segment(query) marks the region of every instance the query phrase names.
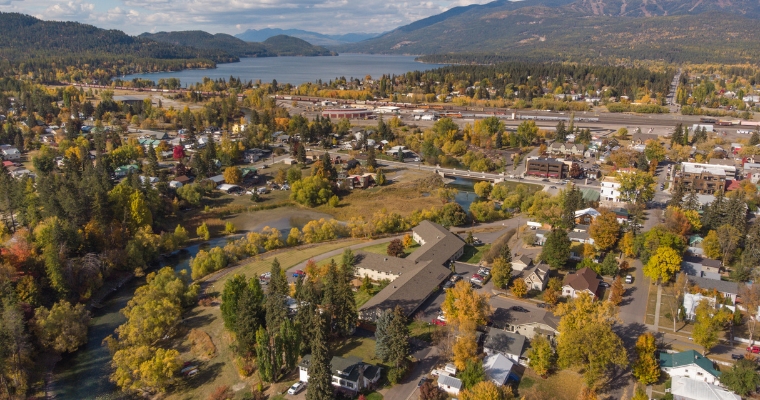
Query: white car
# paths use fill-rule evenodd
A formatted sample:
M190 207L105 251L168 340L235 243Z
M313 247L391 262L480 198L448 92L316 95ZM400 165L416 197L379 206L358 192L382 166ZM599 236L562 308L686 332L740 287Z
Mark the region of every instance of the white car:
M632 275L626 275L625 279L625 283L627 284L631 284L633 282L633 278Z
M301 381L298 382L293 384L288 390L288 394L292 395L296 394L301 390L302 390L305 385L304 382L299 382Z

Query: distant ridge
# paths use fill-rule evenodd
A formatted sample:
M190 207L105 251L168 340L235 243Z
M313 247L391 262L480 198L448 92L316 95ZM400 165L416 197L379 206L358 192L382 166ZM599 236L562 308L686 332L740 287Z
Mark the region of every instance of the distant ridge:
M261 43L255 42L247 42L233 36L221 33L213 35L203 31L177 31L173 32L143 33L138 37L165 43L194 47L199 49L220 50L239 57L303 56L327 56L338 55L323 47L313 45L301 39L284 35L279 35L268 38Z
M234 36L247 42L262 42L274 36L281 35L286 35L299 38L308 42L314 45L325 46L331 46L358 42L376 37L383 33L351 33L336 35L328 35L315 32L296 29L265 28L260 30L250 29Z

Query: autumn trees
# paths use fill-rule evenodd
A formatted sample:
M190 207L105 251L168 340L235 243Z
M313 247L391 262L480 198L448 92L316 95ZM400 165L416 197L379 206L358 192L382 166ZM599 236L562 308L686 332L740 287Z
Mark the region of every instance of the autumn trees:
M589 234L594 239L594 243L599 250L605 251L613 247L617 242L620 236L621 230L620 223L618 223L616 214L605 209L592 223L589 228Z
M460 280L452 289L447 290L445 299L442 308L448 324L458 333L454 348L454 361L458 369L465 369L466 361L471 359L477 355L477 344L475 340L475 330L477 326L485 324L487 318L490 314L490 307L485 296L474 291L469 283Z
M656 347L655 338L652 333L648 332L639 336L636 343L636 352L637 356L632 368L634 377L641 383L645 385L649 385L658 382L661 370L656 354Z
M643 271L645 275L654 281L658 281L667 282L680 270L682 258L679 252L672 248L665 246L660 246L644 267Z
M410 354L409 341L409 330L406 323L406 318L400 308L396 307L393 311L389 310L385 310L377 320L376 343L376 354L381 360L390 364L392 368L388 375L388 379L393 383L397 382L406 374L408 367L408 358Z

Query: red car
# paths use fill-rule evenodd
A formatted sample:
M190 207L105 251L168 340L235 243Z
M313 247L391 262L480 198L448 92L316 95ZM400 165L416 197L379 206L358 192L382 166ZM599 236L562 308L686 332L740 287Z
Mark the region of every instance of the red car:
M447 323L437 318L433 318L435 319L432 319L432 323L441 326L445 326L446 324Z
M297 278L305 276L305 272L301 270L297 270L292 274L293 278Z
M747 347L747 352L754 353L760 353L760 345L755 345Z

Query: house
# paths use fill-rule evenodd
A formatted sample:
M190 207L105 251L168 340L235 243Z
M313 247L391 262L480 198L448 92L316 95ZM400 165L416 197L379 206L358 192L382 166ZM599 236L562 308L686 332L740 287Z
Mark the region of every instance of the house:
M590 225L595 219L602 214L594 208L588 208L581 210L575 211L575 223L577 224Z
M549 234L549 230L535 230L534 233L536 237L535 245L542 246L544 245L546 241Z
M511 377L516 378L515 374L512 374L512 370L515 364L514 362L505 356L497 353L486 357L483 362L484 371L487 379L493 382L498 386L504 386Z
M21 158L21 154L18 149L14 147L11 147L6 149L2 149L2 155L4 160L9 160L13 161L18 160Z
M682 162L681 167L681 171L677 173L674 179L676 185L683 184L687 192L693 189L699 194L713 195L718 189L725 188L727 180L734 180L736 176L736 167L732 165L719 165Z
M578 143L569 143L571 142L563 143L555 142L550 145L549 151L554 154L559 154L569 156L583 157L585 149L585 145Z
M584 244L589 244L593 245L594 243L594 239L589 236L591 235L587 232L577 232L573 231L568 233L568 236L571 242L576 242Z
M515 258L511 263L513 271L522 271L529 268L533 265L531 258L526 255L521 255Z
M736 302L736 298L738 295L738 283L693 276L689 276L688 278L692 285L695 285L702 289L714 290L721 294L726 299L730 299L733 306Z
M659 136L655 134L643 133L637 132L632 135L631 142L632 145L639 145L646 144L647 141L651 140L655 141L659 141Z
M511 359L516 362L521 362L526 362L524 355L526 336L492 327L487 328L487 329L487 335L483 346L484 352L488 355L501 354Z
M681 270L683 271L688 275L710 279L717 280L721 280L720 271L723 264L719 261L701 257L691 256L685 256L681 264Z
M138 171L138 166L133 164L129 164L131 165L125 165L117 167L114 171L115 176L118 178L127 176L129 173L133 173Z
M218 175L207 178L207 179L211 181L216 185L218 185L224 183L224 176L222 175Z
M685 315L685 320L694 320L696 313L696 308L702 300L707 300L713 308L716 302L716 298L714 297L706 296L699 293L694 294L690 293L685 293L683 301L683 311Z
M741 400L741 396L721 387L698 380L690 379L686 377L677 376L672 378L670 392L673 396L673 400Z
M588 293L592 298L596 298L597 294L596 294L601 280L596 272L587 267L578 270L576 273L566 275L563 281L562 295L572 298L576 298L582 292Z
M673 378L678 377L685 377L691 379L716 385L720 384L719 379L722 373L715 369L711 360L703 356L694 350L689 350L678 353L671 354L664 352L660 352L660 366L663 371Z
M492 327L505 330L509 332L517 333L529 339L533 339L537 335L541 335L552 341L559 333L557 329L559 321L553 314L544 310L530 310L526 313L502 308L496 308L493 313L490 319Z
M462 382L460 379L442 374L438 376L438 387L448 393L452 395L457 396L462 388Z
M545 289L549 279L550 271L550 267L546 264L541 263L537 265L525 270L523 270L522 275L525 282L529 290L533 290L542 291Z
M609 209L609 211L613 212L616 216L617 221L621 224L628 221L630 216L629 212L627 209L619 207L614 207Z
M616 178L612 176L605 176L600 183L601 186L600 191L600 201L603 205L607 206L618 205L623 202L621 199L620 184Z
M567 177L569 173L569 167L565 162L550 158L532 158L527 160L525 175L529 176L533 176L545 178L551 178L562 179Z
M340 389L354 393L358 392L367 388L371 388L380 380L381 368L365 363L359 357L351 356L346 358L338 357L331 358L332 385ZM299 379L303 382L308 382L309 376L308 372L310 365L311 355L307 353L299 364Z
M221 184L216 187L216 189L228 194L241 194L245 192L245 190L241 187L237 185L229 184Z

